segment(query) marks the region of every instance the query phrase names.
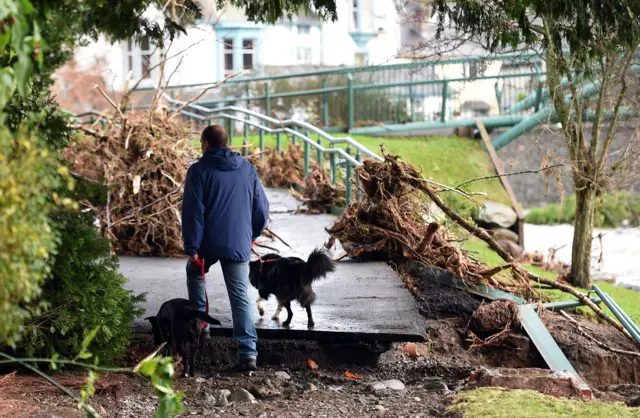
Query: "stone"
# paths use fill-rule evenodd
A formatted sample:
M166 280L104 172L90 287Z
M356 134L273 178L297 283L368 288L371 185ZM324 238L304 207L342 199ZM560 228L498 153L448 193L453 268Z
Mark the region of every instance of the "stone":
M589 401L593 399L593 393L589 386L577 375L571 372L533 368L512 369L508 368L503 368L489 369L482 367L472 373L471 380L471 385L475 387L502 387L508 389L522 389L535 390L541 393L557 397L574 398Z
M237 389L230 394L228 401L232 403L255 403L256 401L254 396L248 391L245 389L241 388Z
M205 378L201 377L197 377L195 380L196 383L198 384L202 384L206 382L207 380Z
M516 244L519 244L518 236L516 233L508 229L502 228L498 228L490 231L491 236L496 240L503 240L510 241Z
M389 389L397 391L404 391L406 388L404 384L404 383L399 380L393 379L395 380L387 380L382 382L388 390Z
M308 382L303 385L303 390L307 392L312 392L318 390L317 386L316 386L312 383L311 383Z
M386 385L383 383L379 381L371 383L367 386L367 390L374 392L381 391L386 389Z
M382 405L376 405L374 408L378 411L383 412L387 409Z
M484 207L473 219L482 224L496 226L504 228L509 228L515 224L517 220L517 213L511 208L503 204L489 201L484 201Z
M274 373L276 377L282 380L290 380L291 378L289 374L283 371L278 371Z
M516 260L520 260L524 254L524 249L518 244L508 240L501 239L496 242L508 253Z
M206 400L212 404L217 407L224 407L228 405L229 401L228 399L231 394L230 390L225 389L221 389L207 395Z
M446 384L440 381L429 381L424 384L424 389L431 392L448 392L448 388Z

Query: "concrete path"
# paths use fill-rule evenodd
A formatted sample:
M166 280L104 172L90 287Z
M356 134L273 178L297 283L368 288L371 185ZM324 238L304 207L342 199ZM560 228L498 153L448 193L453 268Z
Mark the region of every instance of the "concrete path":
M294 314L290 329L285 329L270 319L276 308L276 300L272 297L265 305L265 316L261 318L254 310L259 336L264 338L349 339L387 341L420 341L424 339L427 324L419 314L413 298L392 269L384 263L357 263L346 260L339 263L337 270L333 275L314 284L317 300L313 307L315 328L308 331L306 313L298 304L291 304ZM149 315L155 315L163 301L179 297L187 298L185 266L187 260L120 257L120 272L129 279L127 287L137 293L147 292L146 314L136 321L136 326L147 329L149 325L143 318ZM270 203L270 228L293 247L289 249L281 243L262 239L258 241L279 249L284 256L295 256L306 259L313 248L320 246L329 238L325 229L336 220L333 215L297 215L285 212L299 207L299 203L285 190L268 189L267 193ZM211 315L222 321L223 327L216 332L220 335L231 335L231 311L220 267L217 263L206 276ZM252 302L257 298L257 291L250 286ZM281 313L282 322L286 319L286 311ZM269 251L258 248L260 253L264 254Z

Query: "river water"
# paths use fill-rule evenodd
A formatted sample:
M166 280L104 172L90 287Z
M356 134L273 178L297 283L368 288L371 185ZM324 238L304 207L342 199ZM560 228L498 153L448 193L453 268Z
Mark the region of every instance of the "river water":
M602 263L598 263L601 252L600 239L593 239L591 268L593 280L599 280L615 278L617 284L640 291L640 228L621 228L617 229L598 229L593 232L595 237L602 231ZM537 250L546 255L551 248L558 248L556 258L570 264L571 258L571 246L573 235L573 225L539 225L525 224L525 251L532 253Z

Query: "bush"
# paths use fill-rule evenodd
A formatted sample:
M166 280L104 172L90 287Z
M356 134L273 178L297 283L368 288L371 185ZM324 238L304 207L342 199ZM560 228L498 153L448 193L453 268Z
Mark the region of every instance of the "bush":
M621 226L624 221L628 221L630 226L640 226L640 196L627 192L615 192L617 193L607 194L598 199L594 226L610 228ZM547 224L573 223L575 219L576 199L574 194L565 199L561 204L550 204L544 207L532 209L526 216L526 222L534 224L546 225Z
M117 272L117 259L109 255L110 247L108 240L102 238L93 224L93 216L89 213L57 213L53 218L60 238L60 244L51 269L51 278L43 287L43 295L50 306L47 311L33 317L27 324L20 350L29 356L48 357L58 354L72 359L80 350L83 339L98 325L100 329L88 349L105 364L124 353L132 333L130 325L141 312L135 305L145 299L141 296L136 296L122 287L126 282L126 278Z

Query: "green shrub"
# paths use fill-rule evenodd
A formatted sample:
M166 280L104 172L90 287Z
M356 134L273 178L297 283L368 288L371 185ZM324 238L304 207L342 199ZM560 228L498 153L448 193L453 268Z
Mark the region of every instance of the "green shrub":
M132 333L130 325L141 312L135 305L145 299L141 296L136 296L123 288L126 278L117 272L117 259L109 255L110 247L108 240L102 238L92 223L93 219L91 213L67 212L56 214L53 218L60 237L60 244L51 268L51 278L43 285L43 296L49 304L49 309L33 317L27 324L20 350L29 356L50 357L56 354L70 358L80 352L83 339L96 327L101 327L88 349L104 363L108 363L122 354L126 348Z
M625 220L629 220L629 225L634 226L640 226L640 196L627 192L618 192L602 196L597 203L597 208L594 226L599 227L616 227L621 225ZM574 194L564 199L563 204L550 204L544 207L532 209L526 216L526 222L534 224L550 224L573 223L575 219L576 199Z

